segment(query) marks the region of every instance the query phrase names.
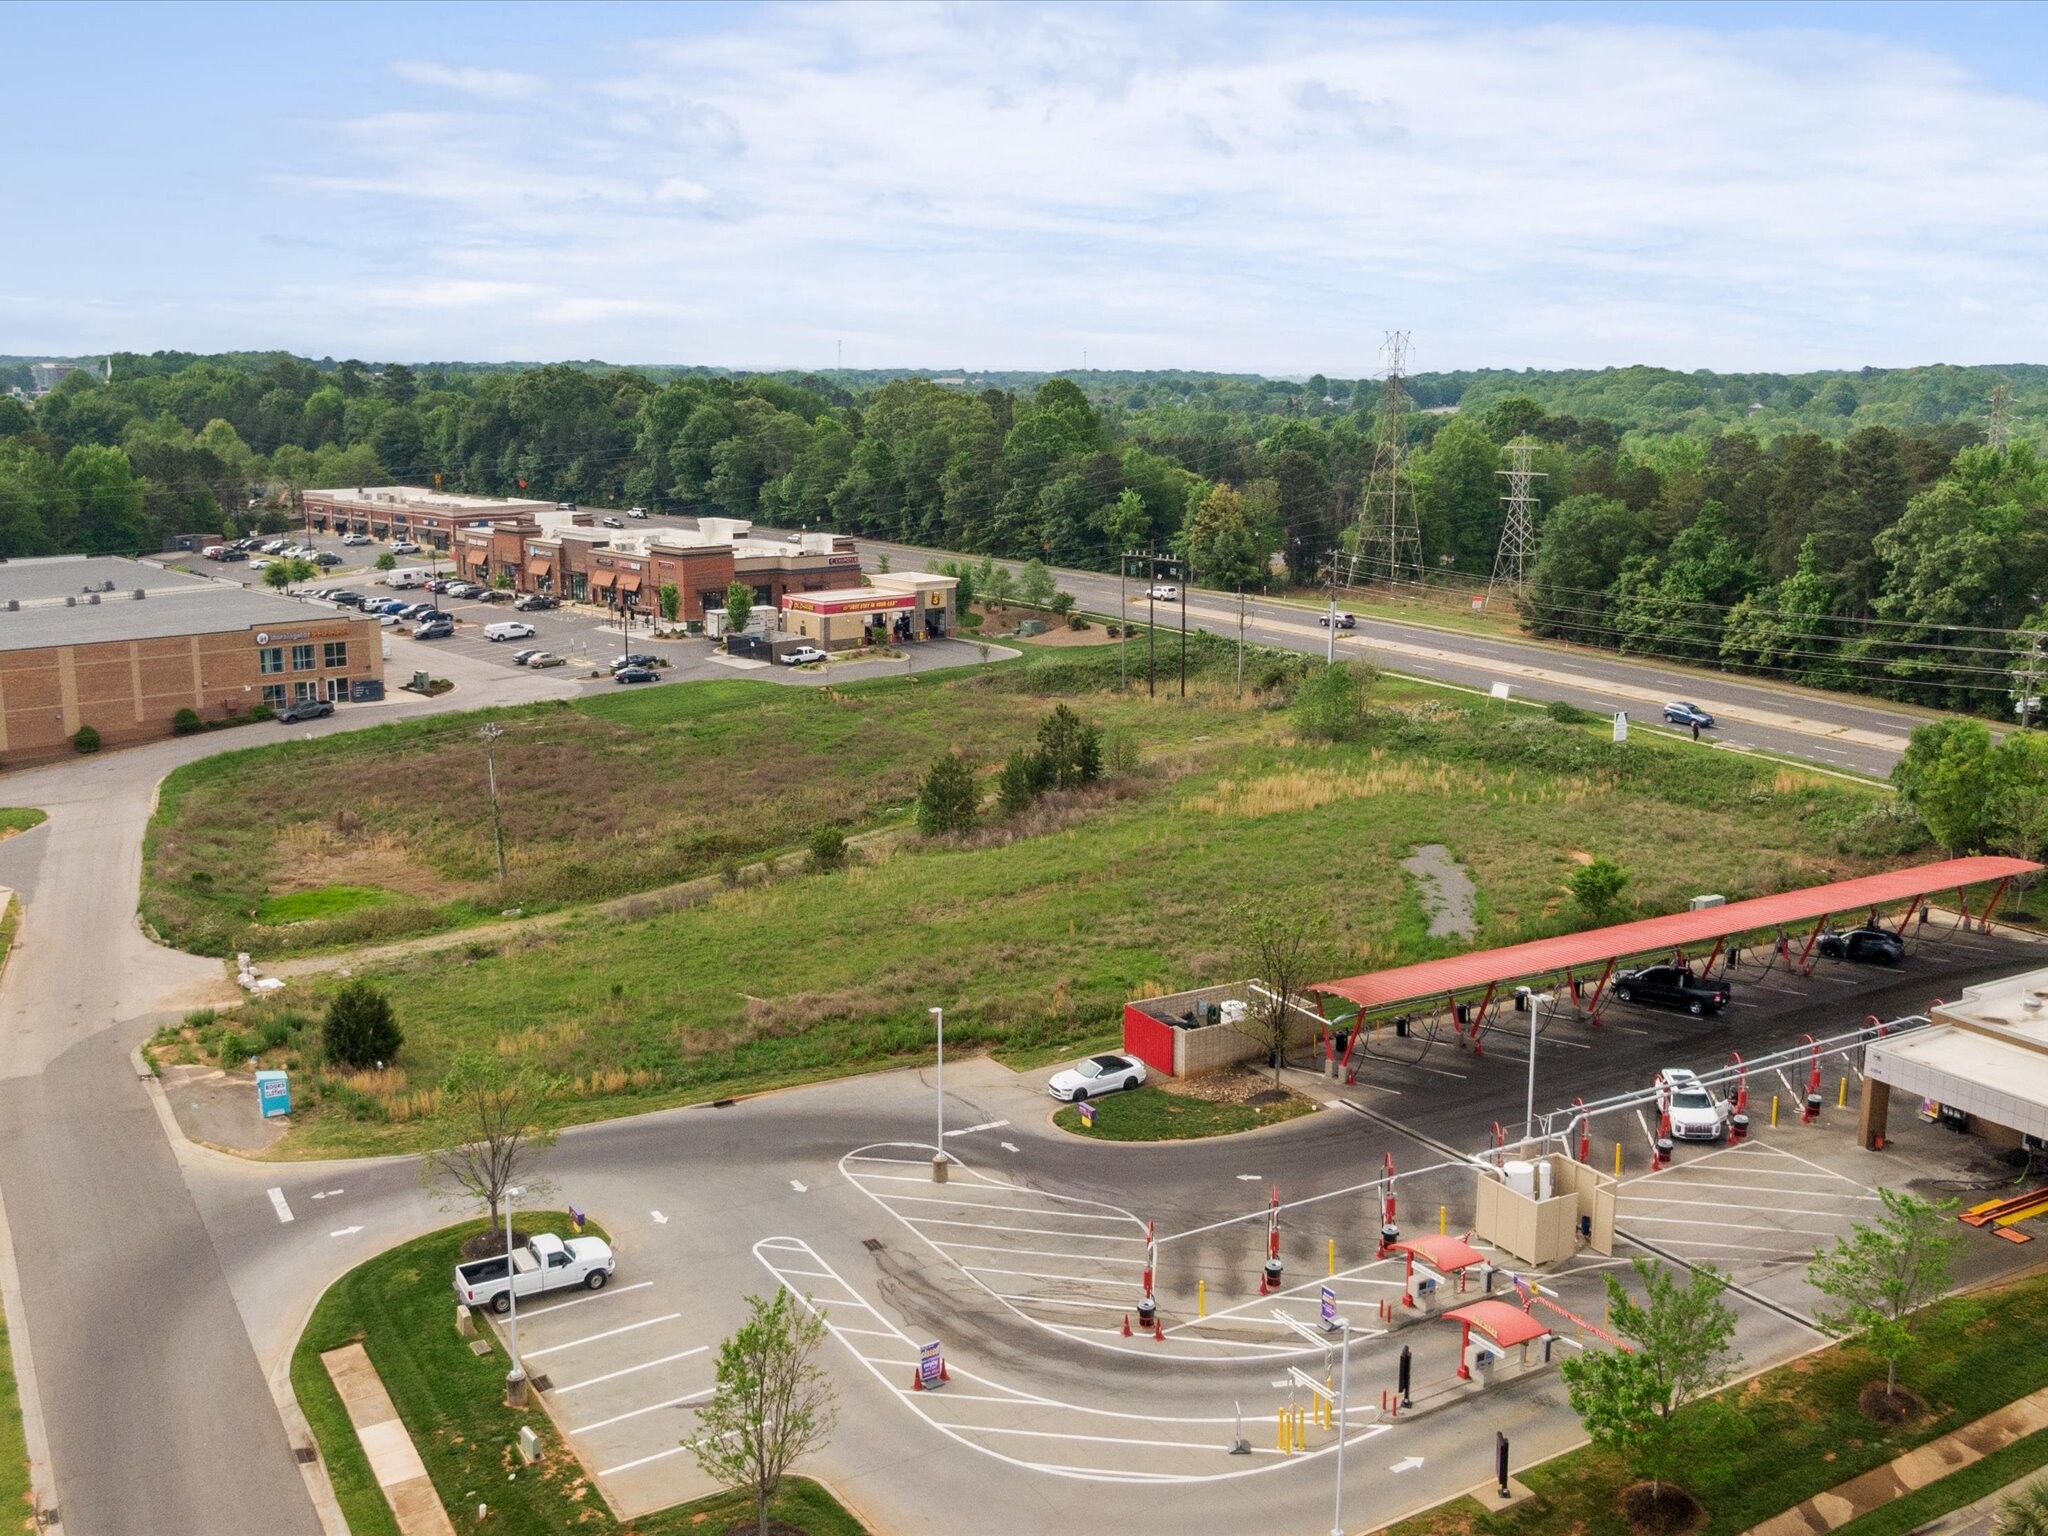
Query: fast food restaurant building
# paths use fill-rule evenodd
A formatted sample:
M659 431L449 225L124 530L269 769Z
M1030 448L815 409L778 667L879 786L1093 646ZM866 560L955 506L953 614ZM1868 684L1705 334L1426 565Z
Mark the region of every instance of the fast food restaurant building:
M879 573L871 576L866 589L786 595L781 605L781 629L786 634L801 637L825 650L941 638L949 633L956 578L935 575Z

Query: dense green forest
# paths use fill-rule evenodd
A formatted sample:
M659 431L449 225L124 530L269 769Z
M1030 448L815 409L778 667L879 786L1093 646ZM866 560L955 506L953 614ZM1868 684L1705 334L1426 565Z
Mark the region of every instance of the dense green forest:
M443 483L447 488L724 514L1078 566L1112 566L1118 548L1178 549L1216 587L1312 581L1355 523L1376 444L1377 382L1184 373L738 375L710 369L316 363L281 354L168 355L117 355L30 404L0 398L0 555L157 548L167 533L284 521L293 492L374 482ZM1502 446L1521 435L1536 440L1538 546L1523 621L1545 635L1981 711L2007 710L2017 631L2048 623L2048 474L2033 445L2048 418L2048 367L1929 368L1797 376L1682 374L1650 369L1417 375L1403 422L1408 474L1432 580L1485 579L1500 536ZM2008 386L2008 447L1985 446L1993 388Z

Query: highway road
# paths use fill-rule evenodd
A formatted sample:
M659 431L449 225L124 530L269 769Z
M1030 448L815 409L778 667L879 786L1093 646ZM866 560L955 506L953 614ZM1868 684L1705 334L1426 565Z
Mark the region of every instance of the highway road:
M1767 751L1847 772L1884 778L1902 753L1913 726L1930 717L1876 702L1626 658L1585 648L1476 635L1436 627L1360 616L1355 630L1339 632L1338 654L1369 657L1387 671L1483 691L1506 682L1515 696L1542 701L1561 699L1604 714L1626 709L1634 724L1655 723L1666 701L1690 700L1715 715L1720 724L1705 739L1729 747ZM1289 602L1251 598L1245 600L1246 638L1256 644L1321 653L1329 643L1317 610ZM1190 589L1186 605L1187 627L1234 639L1239 633L1239 601L1233 595ZM1110 615L1119 612L1119 582L1100 573L1060 569L1058 581L1087 611ZM960 557L914 546L862 541L863 564L871 570L885 554L895 570L922 570L930 559ZM1143 582L1126 583L1124 610L1140 622L1146 617ZM1157 604L1151 616L1160 627L1179 628L1178 605ZM1172 659L1161 646L1162 677L1172 676Z

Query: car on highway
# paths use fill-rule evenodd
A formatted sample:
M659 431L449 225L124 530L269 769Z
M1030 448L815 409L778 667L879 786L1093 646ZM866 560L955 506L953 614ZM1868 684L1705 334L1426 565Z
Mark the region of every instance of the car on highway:
M1727 1134L1732 1116L1728 1101L1717 1099L1692 1070L1681 1068L1665 1068L1659 1075L1660 1102L1668 1117L1672 1137L1676 1140L1688 1140L1718 1142Z
M1662 717L1666 722L1686 727L1697 727L1701 729L1711 729L1715 727L1715 719L1710 713L1689 702L1675 701L1663 706Z
M516 611L549 611L558 607L557 600L544 594L532 593L517 597L513 603Z
M410 540L401 540L394 543L391 547L391 553L398 555L416 555L423 552L421 546Z
M565 665L567 659L559 654L546 651L531 653L525 664L533 669L555 667Z
M531 624L520 621L497 621L485 626L483 632L487 640L498 642L515 639L527 639L535 636L536 630Z
M600 519L601 526L614 529L623 529L624 524L618 517L607 516Z
M579 1288L595 1291L602 1289L616 1271L616 1258L608 1242L594 1237L573 1237L566 1240L553 1234L536 1234L520 1249L456 1265L453 1286L459 1302L468 1307L487 1306L495 1313L508 1313L514 1298Z
M1348 612L1339 611L1333 616L1327 613L1319 616L1319 626L1348 630L1356 628L1356 616Z
M797 647L775 658L781 664L792 666L823 662L828 660L828 653L814 646L805 645Z
M420 640L432 640L452 637L454 633L453 621L445 617L440 617L416 624L412 632L413 638Z
M1614 978L1613 990L1616 1000L1683 1009L1694 1016L1721 1011L1729 1001L1729 988L1727 982L1710 982L1697 977L1689 967L1664 964L1619 972Z
M323 699L305 699L291 704L276 713L278 723L291 724L331 716L335 713L333 703Z
M1905 956L1905 947L1901 936L1894 931L1875 925L1864 925L1850 930L1823 932L1817 943L1818 952L1822 957L1856 962L1891 965L1901 962Z
M1155 601L1177 601L1180 595L1178 587L1173 585L1154 585L1148 589L1147 597Z
M368 545L374 542L369 535L361 533L352 532L342 535L340 542L344 545L352 547Z
M1108 1093L1142 1086L1147 1077L1144 1063L1135 1057L1119 1053L1105 1053L1082 1060L1074 1067L1054 1074L1049 1081L1047 1091L1056 1100L1076 1103Z
M659 680L658 674L652 669L644 666L625 666L614 671L613 675L614 681L622 684L649 683Z
M649 515L646 509L640 506L627 508L626 517L637 520L645 520Z

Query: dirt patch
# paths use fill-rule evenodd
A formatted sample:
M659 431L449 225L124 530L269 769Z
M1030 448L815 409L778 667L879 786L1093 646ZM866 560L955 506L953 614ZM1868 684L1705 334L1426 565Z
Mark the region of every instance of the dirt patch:
M1259 1106L1286 1103L1301 1096L1288 1089L1275 1087L1270 1074L1241 1066L1191 1079L1174 1079L1161 1085L1176 1095L1214 1103Z
M460 1247L460 1261L467 1262L486 1257L502 1256L506 1252L504 1231L500 1228L475 1233L464 1239ZM528 1243L532 1234L518 1229L515 1224L512 1234L512 1245L515 1251Z
M1705 1522L1705 1510L1689 1493L1668 1483L1660 1487L1648 1482L1641 1482L1624 1489L1621 1496L1621 1508L1632 1529L1641 1536L1680 1536Z
M1419 847L1413 855L1402 861L1401 867L1417 880L1424 909L1429 918L1428 935L1470 937L1476 930L1476 888L1467 872L1444 845L1432 844Z
M403 841L395 836L341 832L321 823L300 823L279 834L276 846L280 856L269 887L276 896L333 885L378 887L402 895L437 903L472 894L483 887L446 878L418 864L407 855Z
M1906 1387L1900 1386L1888 1393L1884 1382L1874 1381L1865 1385L1859 1392L1858 1405L1861 1414L1874 1422L1888 1426L1898 1426L1917 1420L1926 1412L1926 1405L1918 1395Z
M1018 643L1042 647L1096 646L1115 643L1102 626L1091 620L1086 629L1072 630L1061 617L1046 615L1025 615L1044 617L1051 627L1044 634L1033 636L1012 636Z

